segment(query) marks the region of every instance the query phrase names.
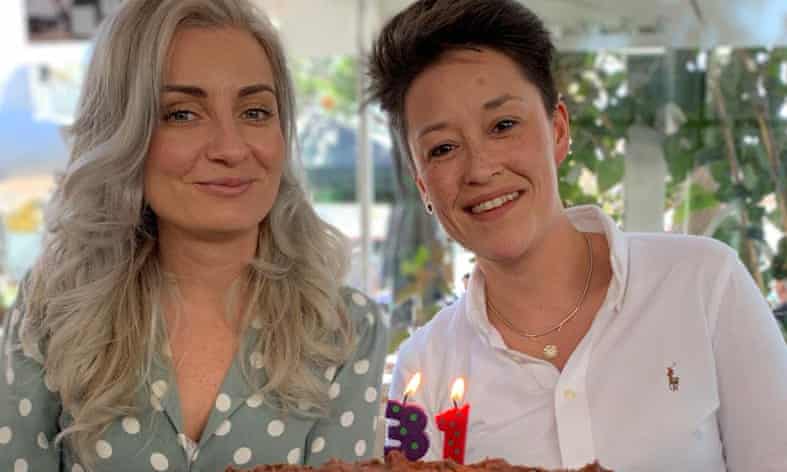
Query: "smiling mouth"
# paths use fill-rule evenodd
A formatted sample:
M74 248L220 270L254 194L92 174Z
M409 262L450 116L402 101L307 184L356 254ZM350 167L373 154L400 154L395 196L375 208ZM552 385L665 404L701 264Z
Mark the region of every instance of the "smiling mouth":
M499 208L509 202L517 200L523 193L519 191L516 191L494 198L473 206L468 209L473 214L479 214Z
M242 181L212 182L199 182L194 184L200 189L211 194L222 196L236 196L244 193L251 186L252 182L251 180L246 180Z

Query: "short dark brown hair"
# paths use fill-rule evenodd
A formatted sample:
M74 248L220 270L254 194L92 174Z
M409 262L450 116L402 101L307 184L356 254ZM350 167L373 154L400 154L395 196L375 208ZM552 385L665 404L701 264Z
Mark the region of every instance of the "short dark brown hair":
M555 49L549 33L540 18L516 0L419 0L398 14L385 25L373 46L368 69L370 80L368 95L370 100L378 100L383 110L388 113L394 133L407 157L410 169L415 173L414 162L407 145L404 103L406 94L415 78L431 65L438 61L445 52L456 49L485 47L502 53L519 65L523 74L540 92L547 113L550 117L559 99L552 71L552 61Z

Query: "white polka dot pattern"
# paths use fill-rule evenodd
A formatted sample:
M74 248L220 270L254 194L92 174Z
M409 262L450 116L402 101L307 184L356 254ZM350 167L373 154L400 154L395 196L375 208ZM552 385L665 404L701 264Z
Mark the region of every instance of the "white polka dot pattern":
M166 456L162 454L157 452L152 454L150 459L151 467L158 472L163 472L169 469L169 462Z
M226 393L220 393L217 397L215 404L217 410L221 412L226 412L230 410L231 406L231 398Z
M365 392L365 393L364 397L366 402L371 403L375 402L377 398L378 394L377 389L373 387L368 387Z
M337 398L340 394L341 390L341 386L337 383L334 383L330 386L329 391L329 398L333 400Z
M299 448L295 448L290 451L287 456L287 462L290 464L298 464L300 460L301 454L301 449Z
M0 444L8 444L11 440L13 436L13 433L10 427L6 426L2 427L0 427Z
M99 440L96 444L96 452L99 458L103 459L107 459L111 457L113 452L111 445L107 441L103 440Z
M325 379L329 381L333 380L336 374L337 369L336 366L331 366L325 370Z
M264 398L262 393L255 393L255 394L251 396L246 400L246 404L251 408L257 408L261 406Z
M356 456L360 457L364 455L366 452L367 445L365 440L359 440L355 445L355 452Z
M311 452L314 453L318 453L324 450L326 443L325 439L322 437L317 437L311 444Z
M40 448L45 450L49 448L49 443L45 433L41 432L37 434L37 443L39 447Z
M258 369L262 369L264 366L264 362L263 355L259 352L253 352L250 356L250 363L253 368Z
M168 385L166 381L162 380L158 380L152 384L152 392L157 398L162 399L164 398L168 390Z
M359 325L359 348L350 361L333 365L324 364L314 372L324 383L331 402L328 406L330 417L323 421L313 419L307 412L316 412L317 404L299 399L292 417L281 416L273 399L252 391L244 395L236 370L230 371L214 398L214 411L205 437L215 436L208 444L203 458L197 461L200 451L197 444L171 427L170 419L156 413L173 407L172 414L178 411L176 385L167 369L173 364L163 358L172 347L163 341L159 346L162 364L156 363L150 373L152 377L142 393L140 410L119 417L99 440L90 445L97 470L124 468L154 472L174 472L193 468L206 469L216 460L242 469L256 463L303 464L307 459L317 463L339 454L361 459L372 453L371 429L382 430L385 426L383 418L373 418L383 395L378 383L380 357L375 353L380 332L366 324L377 320L375 304L361 293L345 292L345 303L353 322ZM48 399L56 397L44 389L44 383L50 392L57 393L50 379L36 363L22 356L23 348L18 348L8 360L19 359L20 363L0 363L0 398L8 391L12 394L6 417L0 419L0 456L13 448L5 467L14 472L18 469L27 472L37 471L39 456L50 455L55 458L54 434L41 422L43 413L51 410ZM262 368L263 354L248 352L232 360L250 373ZM86 472L86 466L69 461L63 468L64 472ZM28 379L37 379L38 385L30 385ZM258 332L249 329L249 335L258 336ZM237 408L237 415L229 416ZM21 441L24 447L16 448Z
M159 397L158 398L155 394L151 394L150 399L151 406L155 411L159 412L163 412L164 410L163 406Z
M236 450L233 457L234 462L238 465L244 465L248 463L251 459L252 454L250 449L247 447L243 447Z
M141 428L139 421L133 417L125 417L122 421L122 426L125 432L132 435L138 434Z
M364 359L359 361L354 364L354 372L359 375L363 375L367 373L369 369L370 365L370 364L369 360Z
M270 436L275 437L279 437L284 433L285 429L285 425L282 421L278 420L272 420L268 425L267 430Z
M343 427L347 428L351 426L353 424L354 420L354 413L351 411L346 411L341 415L340 419L340 423Z
M224 420L219 426L215 432L216 436L225 436L231 432L232 426L231 422L228 420Z
M26 460L22 458L18 458L14 463L14 472L28 472L28 464Z
M24 399L20 400L18 410L19 408L19 413L22 417L26 417L31 413L32 409L32 404L30 400L26 398L22 398Z

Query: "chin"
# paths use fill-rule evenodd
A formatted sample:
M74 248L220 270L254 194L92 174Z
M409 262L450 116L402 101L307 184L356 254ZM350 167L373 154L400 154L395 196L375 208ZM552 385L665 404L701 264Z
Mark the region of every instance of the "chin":
M259 221L241 221L224 218L226 219L219 219L206 221L194 228L195 231L203 233L214 234L234 234L254 232L258 231L259 227Z

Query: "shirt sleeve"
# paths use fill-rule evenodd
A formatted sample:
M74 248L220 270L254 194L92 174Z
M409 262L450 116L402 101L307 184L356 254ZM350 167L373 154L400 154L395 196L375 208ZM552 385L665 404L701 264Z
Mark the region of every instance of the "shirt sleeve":
M58 432L58 420L61 408L58 395L48 389L44 381L43 370L43 359L38 346L23 346L19 337L19 331L24 322L24 309L21 291L16 304L5 318L3 325L3 336L0 336L0 368L3 374L0 383L0 471L33 471L54 472L60 470L60 459L59 448L54 447L53 440Z
M353 291L348 294L346 303L356 328L357 342L356 348L350 359L340 366L326 370L325 377L329 380L330 416L317 422L306 438L304 461L306 465L319 466L333 458L351 462L368 459L374 453L377 418L380 414L380 390L385 357L388 344L387 327L376 304L360 292Z
M736 258L720 293L718 316L714 333L714 347L717 365L720 401L719 421L727 466L730 471L763 472L787 471L787 375L787 346L767 303L744 265Z

